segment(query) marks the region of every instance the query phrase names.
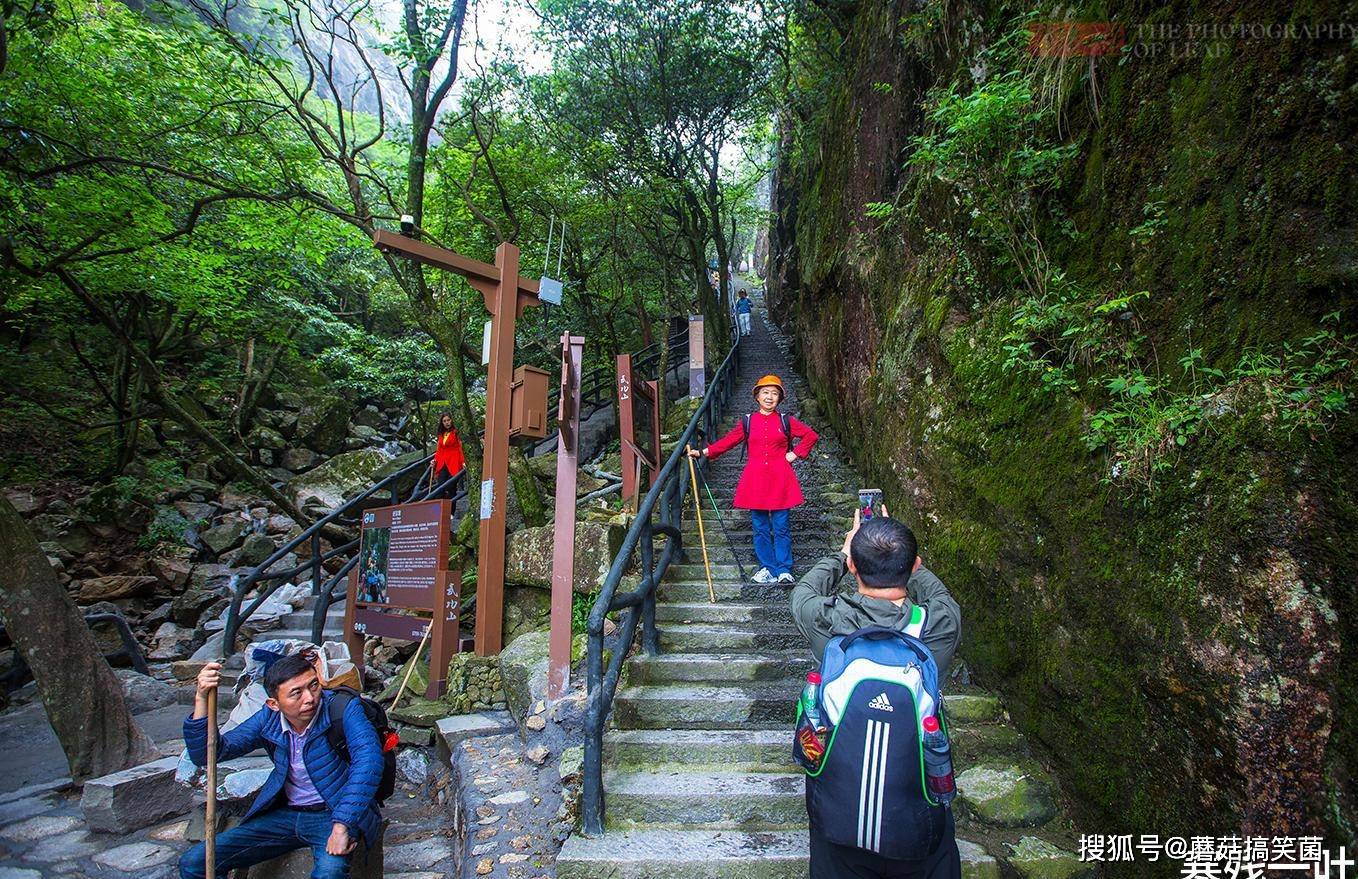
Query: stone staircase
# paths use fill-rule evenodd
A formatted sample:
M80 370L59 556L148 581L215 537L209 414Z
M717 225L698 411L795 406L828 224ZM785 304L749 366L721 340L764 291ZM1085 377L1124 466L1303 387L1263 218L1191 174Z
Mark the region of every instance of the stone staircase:
M743 583L720 526L723 522L749 575L755 568L748 514L731 510L731 497L743 462L737 449L710 465L708 477L721 518L705 497L703 518L717 602L710 602L697 529L690 506L683 530L686 559L670 568L658 591L657 620L662 651L658 656L633 655L617 693L604 743L605 835L592 839L576 834L567 841L556 863L561 879L789 879L807 876L808 848L803 775L791 760L791 732L797 695L813 660L790 618L787 586ZM961 795L955 806L964 877L1070 877L1088 872L1070 851L1074 844L1070 823L1059 820L1054 784L1010 725L999 699L967 683L965 664L959 661L945 696L955 738ZM824 433L811 461L796 465L808 503L792 512L795 574L838 547L851 520L853 476L833 436ZM754 380L776 371L790 387L783 411L798 413L801 382L792 374L777 335L759 319L747 349L733 404L722 420L728 426L749 409ZM802 419L822 428L810 411Z
M308 596L294 611L279 618L277 627L259 632L250 638L251 644L278 639L295 639L307 641L311 640L311 629L317 600L316 596ZM326 621L323 630L323 639L328 640L343 640L343 625L346 600L341 598L331 604L327 609Z

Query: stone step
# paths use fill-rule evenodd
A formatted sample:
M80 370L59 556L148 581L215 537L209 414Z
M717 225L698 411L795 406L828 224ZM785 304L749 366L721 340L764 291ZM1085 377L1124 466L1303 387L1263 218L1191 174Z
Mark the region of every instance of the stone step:
M804 680L805 673L815 668L815 663L805 649L784 652L751 653L675 653L652 656L636 656L629 660L628 680L635 684L704 683L719 686L738 682Z
M774 604L729 602L712 604L708 601L657 603L656 615L657 621L670 622L718 624L733 623L768 623L791 624L790 607L785 603Z
M258 633L251 638L251 643L258 643L278 639L311 641L311 630L309 622L305 627L273 629ZM337 625L333 627L327 625L322 634L324 640L342 640L341 626Z
M604 750L606 765L614 767L677 767L703 769L709 767L724 767L724 771L769 772L792 773L798 771L791 758L790 732L786 729L760 730L612 730L605 737Z
M575 833L565 844L557 859L557 879L765 879L807 879L809 854L807 833L803 830L763 832L641 829L628 831L615 830L593 840ZM980 844L958 836L957 842L962 864L962 879L999 879L1003 875L998 861ZM1070 871L1067 863L1073 856L1059 862L1059 871L1047 874L1039 869L1055 859L1049 852L1040 862L1032 857L1022 861L1018 856L1037 849L1041 840L1025 836L1010 861L1030 868L1022 876L1075 875L1082 871Z
M681 772L638 772L612 771L605 773L604 788L607 792L606 824L611 828L661 827L678 825L688 829L755 829L784 830L805 826L807 821L804 802L804 776L800 773Z
M793 584L759 584L728 579L719 581L714 575L712 587L718 601L738 604L756 602L788 606L788 595ZM708 584L700 575L697 579L683 580L666 580L657 585L657 595L660 602L688 603L710 603ZM753 573L754 568L748 568L749 572Z
M808 875L808 840L806 831L745 832L740 831L659 830L612 831L593 840L576 833L568 839L556 860L556 874L559 879L767 879L805 879Z
M737 627L733 625L707 625L671 623L659 628L661 651L683 653L708 653L725 650L735 652L770 649L775 650L794 649L803 641L802 636L789 624L755 627Z
M622 729L723 729L789 727L795 718L795 702L803 681L790 679L784 682L756 683L740 686L715 686L698 684L629 686L617 693L613 713L615 724Z
M314 618L312 610L292 612L280 618L280 627L287 629L299 629L309 631ZM330 608L326 615L325 631L340 631L343 625L345 610Z
M683 563L671 564L666 572L665 579L674 582L697 581L706 582L707 572L700 555L696 563ZM724 565L712 564L710 570L710 576L714 582L718 580L729 581L737 581L740 577L740 571L735 564Z

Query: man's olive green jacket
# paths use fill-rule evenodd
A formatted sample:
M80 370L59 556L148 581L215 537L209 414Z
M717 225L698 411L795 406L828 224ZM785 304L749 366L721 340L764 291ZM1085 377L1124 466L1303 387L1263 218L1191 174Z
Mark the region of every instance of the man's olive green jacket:
M834 636L847 635L865 626L876 625L900 629L912 612L914 603L921 605L925 612L925 624L921 639L934 655L941 683L947 680L950 664L961 640L961 616L959 607L939 578L922 565L912 575L908 583L909 599L899 606L888 600L865 596L857 592L855 579L850 577L843 592L837 587L847 571L845 556L840 552L822 559L805 574L791 592L791 612L797 628L806 637L817 660L821 660L828 641Z

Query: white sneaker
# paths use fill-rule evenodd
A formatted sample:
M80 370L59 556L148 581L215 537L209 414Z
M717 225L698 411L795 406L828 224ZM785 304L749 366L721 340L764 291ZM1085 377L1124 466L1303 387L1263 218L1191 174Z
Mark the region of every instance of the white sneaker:
M791 583L796 582L794 578L789 572L785 572L778 575L777 580L779 582L784 582Z
M767 568L761 568L751 576L751 580L756 583L763 584L773 583L777 580Z

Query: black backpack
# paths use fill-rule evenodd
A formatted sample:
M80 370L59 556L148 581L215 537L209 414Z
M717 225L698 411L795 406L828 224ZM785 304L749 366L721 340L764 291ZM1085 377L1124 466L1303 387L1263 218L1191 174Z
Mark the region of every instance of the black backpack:
M746 457L750 435L752 414L747 414L742 417L741 422L744 435L742 441L742 460ZM781 412L779 413L782 429L784 434L787 439L788 449L790 452L793 447L793 438L790 423L790 416Z
M381 805L393 794L395 787L397 734L391 726L385 710L378 702L363 695L351 688L342 686L331 689L332 697L329 703L330 726L327 732L327 738L338 756L346 763L351 762L343 725L343 715L351 700L358 699L365 714L376 730L383 757L383 770L376 794L376 804Z

